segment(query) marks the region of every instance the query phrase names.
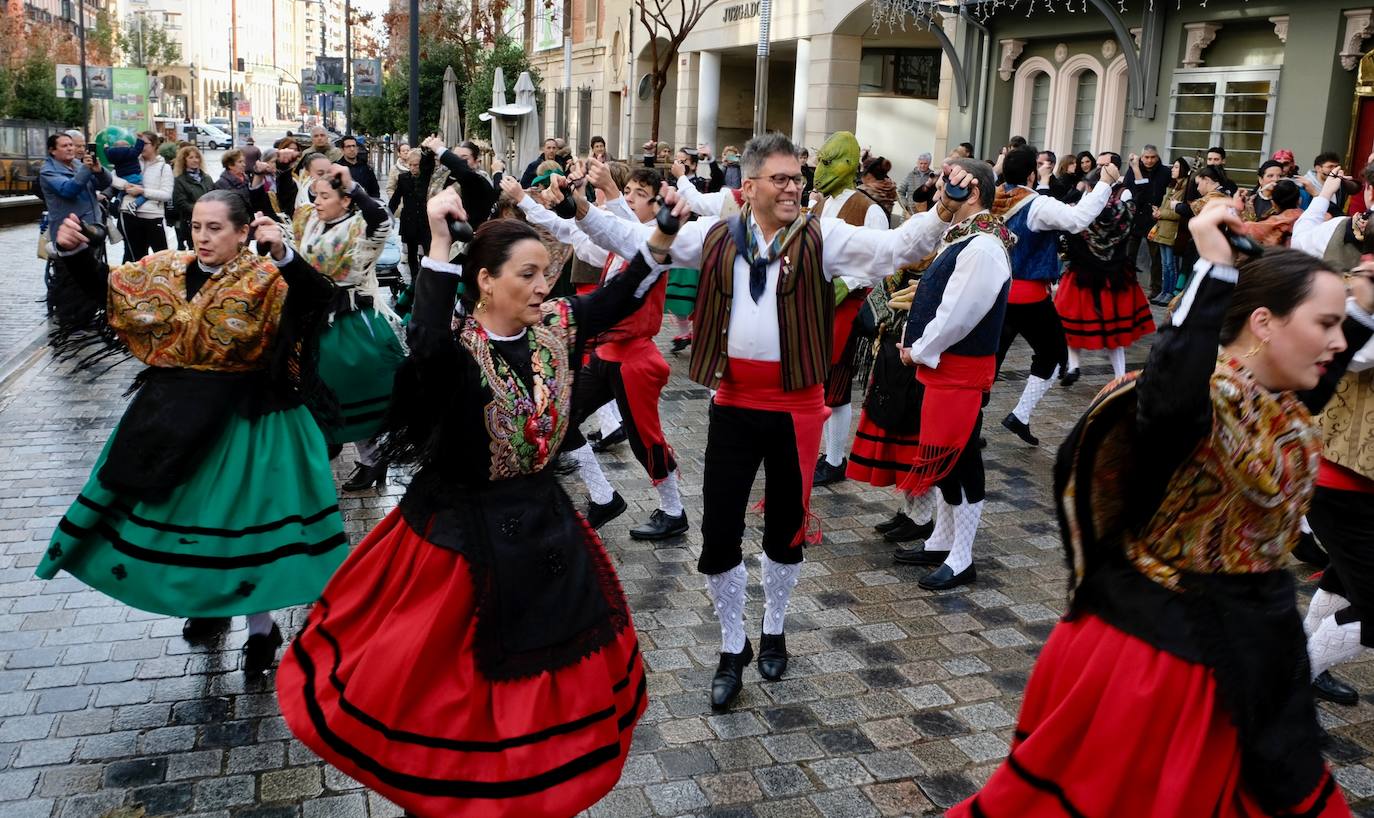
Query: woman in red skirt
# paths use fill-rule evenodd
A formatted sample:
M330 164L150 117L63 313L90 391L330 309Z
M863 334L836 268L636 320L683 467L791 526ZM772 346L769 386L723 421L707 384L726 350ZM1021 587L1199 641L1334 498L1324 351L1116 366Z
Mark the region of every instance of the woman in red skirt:
M466 219L457 192L448 189L428 202L431 248L417 277L408 360L398 377L386 445L391 461L419 466L405 496L336 573L282 662L276 682L282 711L293 734L328 762L417 816L571 816L597 802L618 781L635 725L646 707L646 681L627 602L601 543L547 469L567 428L573 383L584 341L620 322L642 303L636 288L662 271L639 256L623 274L590 295L547 301L549 256L533 228L515 218L486 221L468 246L463 269L449 264L449 221ZM659 231L651 240L652 252L663 255L672 238ZM465 317L452 319L461 276Z
M1094 223L1081 233L1061 238L1062 250L1068 261L1067 269L1060 280L1054 302L1063 324L1068 348L1067 367L1060 381L1067 387L1080 377L1080 350L1107 350L1116 379L1125 373L1125 349L1136 340L1152 332L1155 327L1146 296L1137 281L1134 260L1129 254L1130 237L1136 205L1125 182L1116 185L1107 204ZM1102 163L1111 162L1120 168L1120 157L1115 154L1102 154Z
M1315 484L1323 439L1312 418L1349 362L1342 322L1357 336L1374 326L1374 281L1360 278L1348 303L1341 278L1307 255L1277 248L1235 270L1222 226L1240 228L1240 218L1224 203L1211 206L1190 223L1202 259L1171 325L1162 331L1141 376L1117 382L1098 397L1061 449L1054 474L1071 570L1069 612L1051 635L1030 677L1010 755L980 792L948 813L955 818L1074 816L1113 818L1348 816L1350 811L1321 756L1323 738L1311 692L1308 659L1292 576L1284 567Z

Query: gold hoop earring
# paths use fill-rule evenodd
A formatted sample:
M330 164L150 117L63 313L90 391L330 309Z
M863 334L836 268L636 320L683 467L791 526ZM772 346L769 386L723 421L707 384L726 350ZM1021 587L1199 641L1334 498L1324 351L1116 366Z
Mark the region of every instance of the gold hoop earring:
M481 312L486 310L488 306L488 300L484 294L479 300L476 306L476 311Z
M1253 357L1258 354L1267 343L1269 339L1263 338L1256 346L1241 355L1243 358L1248 359Z

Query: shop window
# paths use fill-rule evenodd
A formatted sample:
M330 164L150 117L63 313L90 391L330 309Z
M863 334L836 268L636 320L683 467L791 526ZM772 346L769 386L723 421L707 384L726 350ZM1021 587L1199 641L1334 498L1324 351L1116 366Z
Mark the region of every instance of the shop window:
M1031 89L1030 101L1029 122L1025 135L1030 144L1038 147L1046 145L1046 139L1050 98L1051 78L1048 73L1040 72L1034 78Z
M860 68L860 91L865 94L880 95L895 95L923 99L937 99L939 89L941 54L936 49L865 49L862 54Z
M1072 123L1071 152L1096 151L1093 141L1097 87L1097 73L1090 71L1085 71L1079 74Z
M1257 168L1269 154L1279 69L1219 71L1212 70L1194 71L1184 69L1177 72L1171 95L1168 153L1170 157L1180 155L1202 162L1209 147L1219 145L1227 151L1227 170L1232 179L1241 183L1255 182Z

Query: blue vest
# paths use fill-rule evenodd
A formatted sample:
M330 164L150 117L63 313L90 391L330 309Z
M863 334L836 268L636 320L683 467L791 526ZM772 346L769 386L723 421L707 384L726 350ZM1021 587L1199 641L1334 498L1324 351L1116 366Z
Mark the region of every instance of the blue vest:
M974 239L970 238L947 248L931 264L921 277L907 321L905 340L909 343L919 338L935 315L943 298L946 287L955 269L958 256ZM983 356L997 354L1010 286L1009 279L1003 286L996 302L968 334L947 349L947 353L966 356Z
M1010 253L1012 277L1017 280L1040 281L1053 281L1059 278L1061 269L1057 243L1059 231L1033 231L1028 224L1028 215L1034 200L1033 196L1004 222L1018 239Z

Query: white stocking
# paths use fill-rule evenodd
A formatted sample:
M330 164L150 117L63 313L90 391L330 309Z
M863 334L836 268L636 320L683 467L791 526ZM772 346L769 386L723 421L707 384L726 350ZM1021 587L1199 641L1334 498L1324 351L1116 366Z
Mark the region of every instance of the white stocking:
M977 532L983 508L984 500L974 503L964 502L951 508L954 528L953 544L945 563L957 574L968 568L972 563L972 549L975 536Z
M660 498L659 507L664 513L672 517L680 516L683 512L683 507L680 495L678 481L679 470L675 469L669 473L666 479L660 482L656 488Z
M1115 378L1120 378L1125 374L1126 356L1126 351L1124 347L1116 347L1108 350L1109 358Z
M1311 664L1311 673L1314 678L1330 668L1353 659L1359 655L1363 648L1360 642L1361 623L1357 621L1345 624L1338 624L1334 615L1325 618L1309 640L1308 647Z
M847 404L839 407L832 407L830 417L826 420L824 428L825 435L826 461L832 466L838 467L844 459L849 440L852 414L852 404Z
M1078 351L1072 347L1067 347L1067 364L1068 370L1073 371L1080 369L1080 356Z
M1030 425L1032 413L1049 388L1058 371L1057 366L1054 374L1053 372L1048 379L1032 375L1028 377L1027 383L1017 404L1013 411L1013 415L1024 424Z
M270 611L247 615L248 632L250 636L257 635L269 635L275 624Z
M726 572L706 576L706 587L721 626L722 653L738 653L743 650L746 638L743 623L746 596L747 570L742 562Z
M939 493L937 489L931 489L918 496L907 498L904 504L907 516L914 522L918 524L925 524L932 520L935 510L936 499Z
M924 544L924 551L948 551L953 548L955 532L955 520L952 507L945 500L942 492L937 489L933 489L926 494L933 497L932 510L934 526L931 536L927 538Z
M587 489L592 501L600 506L612 501L614 494L614 490L606 478L589 444L583 446L569 453L577 463L579 475Z
M603 437L610 435L620 428L622 424L622 418L617 403L613 400L608 402L598 409L596 414L600 431Z
M1310 639L1324 619L1330 616L1339 610L1349 606L1349 601L1343 597L1318 588L1314 593L1303 623L1305 632Z
M787 603L792 591L798 583L802 563L792 564L783 564L772 561L766 554L761 554L762 582L765 595L765 609L762 632L768 635L783 634Z

